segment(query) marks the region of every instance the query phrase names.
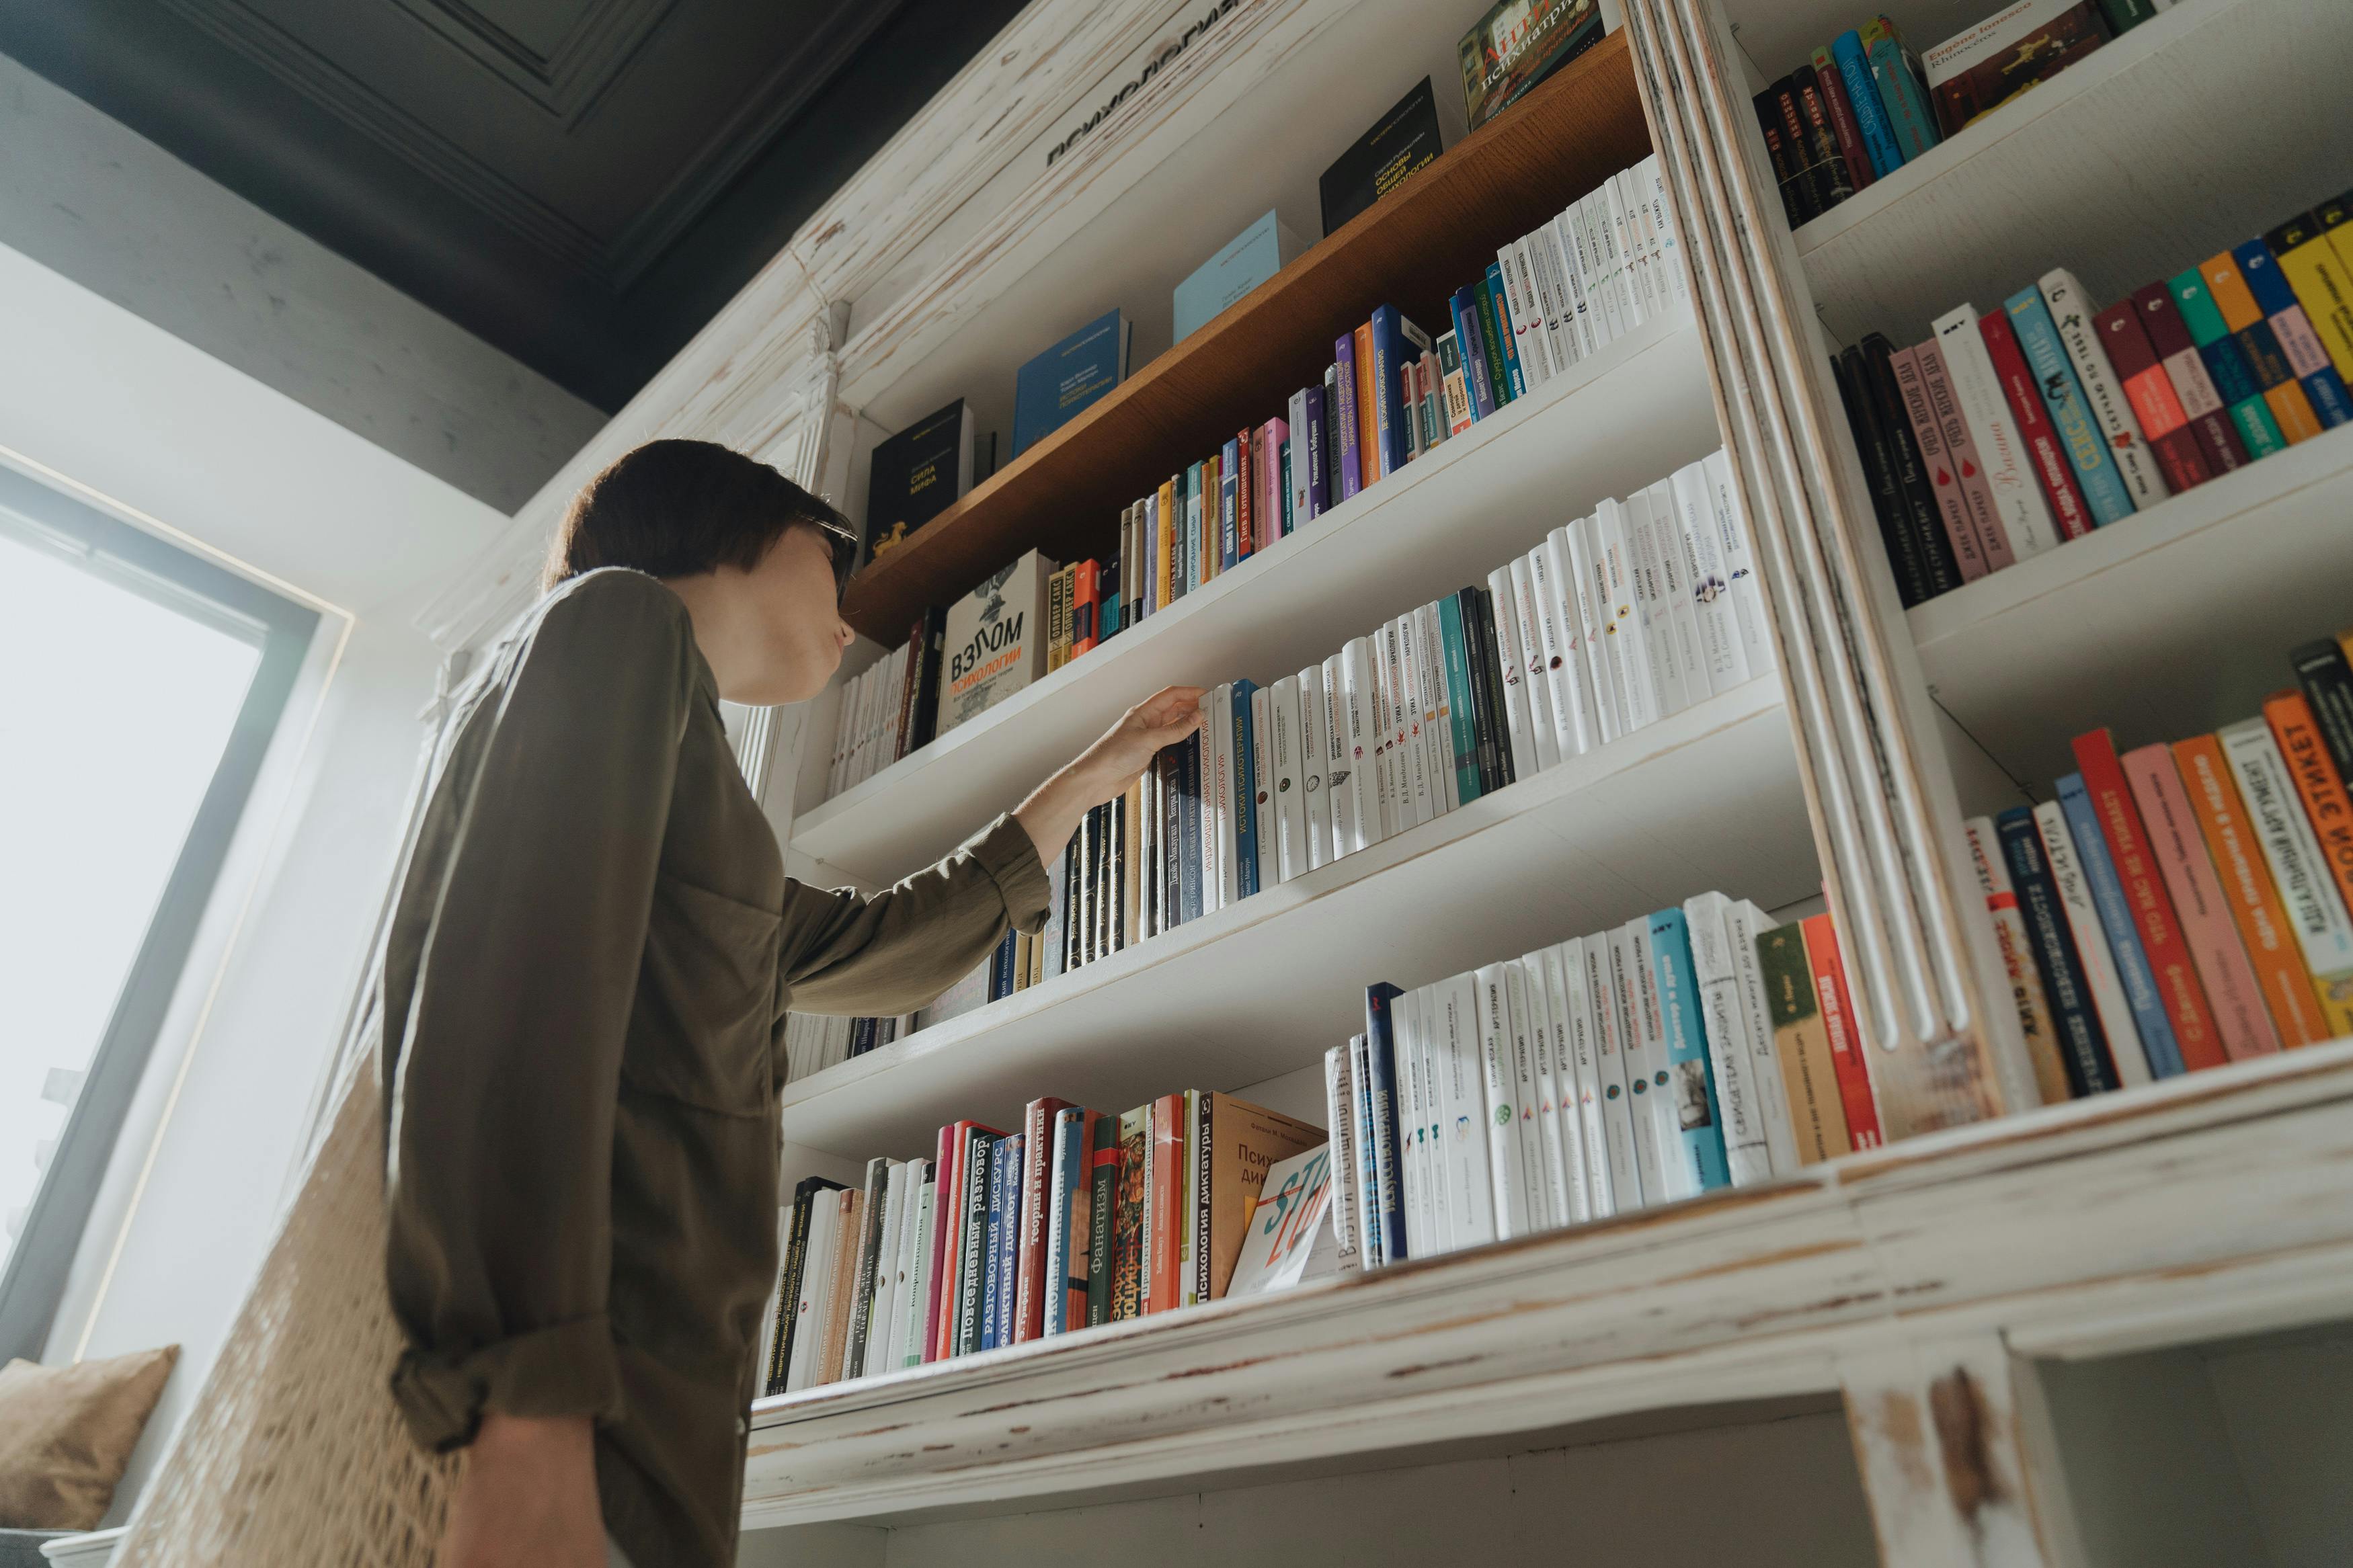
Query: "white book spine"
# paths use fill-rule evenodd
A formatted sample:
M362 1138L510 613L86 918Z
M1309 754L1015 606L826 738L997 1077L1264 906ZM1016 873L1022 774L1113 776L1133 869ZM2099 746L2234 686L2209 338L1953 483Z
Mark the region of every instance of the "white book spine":
M1262 892L1276 886L1281 879L1274 795L1275 744L1272 704L1269 689L1262 687L1253 689L1250 697L1253 741L1253 775L1250 807L1252 812L1258 887Z
M1566 590L1573 594L1585 672L1590 691L1596 744L1607 744L1628 729L1624 699L1611 667L1613 654L1607 642L1609 606L1607 574L1601 560L1598 515L1572 521L1560 531L1567 553Z
M2128 1088L2151 1082L2152 1076L2099 912L2094 903L2062 806L2055 801L2037 805L2033 814L2052 879L2060 898L2098 1018L2122 1085Z
M1539 301L1545 319L1546 344L1556 373L1564 372L1582 357L1573 323L1573 308L1568 304L1556 229L1548 221L1525 237Z
M1638 613L1644 626L1661 716L1680 710L1705 693L1693 690L1673 620L1672 605L1661 563L1652 493L1646 489L1630 493L1622 503L1635 578Z
M1351 1079L1356 1104L1352 1120L1356 1129L1358 1194L1357 1208L1360 1252L1366 1268L1378 1268L1389 1260L1388 1240L1384 1235L1375 1137L1376 1120L1373 1113L1368 1037L1360 1033L1350 1039Z
M1530 564L1525 556L1509 562L1507 571L1511 597L1508 610L1513 618L1521 683L1529 714L1529 734L1538 772L1551 769L1561 761L1557 720L1552 709L1552 689L1538 624ZM1498 605L1498 615L1505 613L1505 606Z
M1328 1127L1331 1131L1333 1171L1332 1220L1339 1264L1344 1270L1361 1267L1357 1232L1358 1183L1353 1071L1349 1048L1336 1046L1326 1050L1324 1063Z
M1572 938L1556 944L1552 951L1561 973L1571 1067L1576 1085L1575 1116L1582 1149L1588 1200L1593 1218L1607 1217L1617 1212L1604 1120L1604 1092L1599 1052L1599 1033L1589 988L1583 938Z
M2021 1027L2021 1036L2030 1058L2051 1026L2051 1010L2031 955L2030 940L1991 817L1978 816L1963 820L1964 837L2010 983ZM2030 1069L2021 1103L2043 1103L2041 1086Z
M1385 648L1387 638L1384 632L1377 629L1365 639L1366 685L1366 715L1374 761L1374 775L1378 809L1379 838L1391 837L1411 825L1409 803L1401 795L1393 736L1394 721L1389 691L1389 666Z
M1335 654L1324 660L1322 690L1325 711L1324 731L1328 749L1323 794L1331 858L1337 858L1357 847L1354 765L1349 755L1350 747L1341 655Z
M1579 632L1575 616L1575 600L1567 582L1566 529L1556 529L1528 557L1538 617L1539 642L1546 667L1556 731L1556 748L1564 758L1583 754L1597 743L1589 690L1586 689Z
M1727 454L1720 448L1702 461L1709 481L1712 513L1732 590L1733 604L1751 678L1777 668L1770 627L1763 599L1763 588L1757 571L1745 510L1734 481Z
M1438 1010L1433 1019L1441 1062L1441 1113L1444 1117L1451 1235L1458 1247L1482 1244L1497 1239L1489 1147L1491 1120L1486 1095L1476 976L1464 972L1434 987Z
M1401 616L1384 626L1379 645L1383 664L1382 685L1388 706L1388 737L1401 810L1398 820L1401 826L1418 826L1437 815L1430 796L1426 758L1418 743L1419 719L1413 694L1409 688L1410 660L1404 654L1409 636Z
M2145 442L2137 419L2091 321L2095 310L2077 279L2066 268L2055 268L2039 279L2039 287L2094 416L2137 508L2144 509L2168 498L2171 493Z
M1602 186L1601 221L1605 228L1605 247L1609 258L1611 289L1619 300L1622 330L1630 332L1645 320L1633 245L1620 175L1612 175Z
M1535 1057L1537 1035L1535 1008L1528 992L1526 973L1515 961L1501 964L1504 976L1507 1015L1515 1081L1514 1094L1520 1150L1520 1166L1530 1230L1554 1228L1565 1222L1553 1204L1554 1189L1546 1155L1541 1110L1542 1084Z
M1433 805L1442 813L1460 806L1460 784L1452 755L1451 701L1445 680L1442 626L1438 606L1433 603L1413 612L1423 707L1423 743L1433 784Z
M1588 284L1597 300L1597 324L1605 342L1614 341L1630 330L1632 323L1625 319L1625 307L1620 291L1616 254L1611 243L1609 201L1605 191L1598 189L1584 198L1578 212L1592 261Z
M859 768L861 762L867 700L871 685L871 668L852 679L844 705L844 754L841 787L845 790L853 787L860 780Z
M1417 1258L1431 1256L1438 1250L1431 1235L1433 1216L1425 1181L1425 1147L1418 1134L1426 1119L1428 1087L1423 1079L1420 1058L1414 1044L1407 1004L1409 993L1389 999L1394 1075L1400 1104L1396 1109L1399 1130L1399 1182L1407 1230L1407 1258Z
M902 1198L902 1211L894 1276L894 1296L890 1334L885 1342L880 1371L889 1372L905 1365L904 1350L911 1337L910 1318L923 1315L916 1279L922 1255L928 1246L929 1231L924 1223L924 1162L920 1159L907 1163L907 1179Z
M1567 293L1563 304L1575 336L1580 359L1597 353L1601 342L1592 321L1593 303L1588 294L1588 271L1577 209L1574 205L1554 219L1550 226L1565 263L1562 280Z
M1647 322L1661 313L1653 282L1646 200L1635 188L1632 169L1614 174L1609 181L1628 262L1629 285L1641 320Z
M1979 329L1978 312L1963 303L1932 323L1958 407L1973 441L2000 524L2016 559L2022 561L2060 542L2058 533Z
M883 1197L883 1216L879 1237L868 1335L861 1360L860 1374L871 1376L887 1370L895 1317L899 1305L899 1258L904 1237L908 1163L902 1162L891 1165Z
M1610 674L1623 699L1625 730L1641 729L1661 716L1661 689L1652 669L1651 652L1638 596L1637 577L1626 507L1615 500L1604 500L1596 511L1599 564L1607 585L1608 605L1604 641L1610 653Z
M1498 1240L1531 1234L1532 1225L1521 1144L1517 1094L1518 1083L1505 966L1499 963L1481 967L1476 976L1482 1079L1486 1092L1489 1124L1489 1171Z
M1725 897L1711 891L1685 900L1683 910L1689 932L1700 1006L1716 1090L1729 1174L1734 1186L1754 1185L1770 1180L1775 1171L1756 1083L1757 1061L1748 1043L1746 1020L1736 977L1725 915Z
M1579 1050L1585 1047L1586 1025L1577 1016L1582 977L1573 988L1567 962L1559 943L1542 949L1536 956L1544 976L1555 1026L1554 1064L1556 1079L1556 1119L1559 1127L1570 1211L1577 1222L1604 1215L1603 1198L1596 1186L1586 1137L1586 1069L1579 1060Z
M1305 795L1302 782L1303 765L1299 682L1295 676L1286 676L1274 682L1268 695L1274 738L1274 797L1278 876L1285 882L1305 874L1310 865L1306 832Z
M932 1243L933 1222L937 1198L936 1178L922 1182L914 1213L915 1231L911 1242L910 1309L904 1316L898 1364L902 1368L922 1365L926 1311L919 1303L926 1303L936 1259Z
M1409 1038L1423 1084L1423 1103L1416 1134L1420 1161L1429 1238L1432 1252L1450 1250L1456 1246L1443 1136L1445 1093L1443 1081L1444 1059L1438 1044L1436 986L1424 986L1403 996Z
M1486 585L1491 597L1493 640L1492 650L1503 692L1505 723L1503 741L1508 747L1514 779L1534 776L1539 770L1525 689L1525 661L1518 646L1516 599L1507 567L1499 567L1488 574Z
M1303 527L1309 520L1309 480L1307 457L1309 424L1307 391L1303 388L1291 395L1286 412L1286 425L1293 451L1289 487L1290 508L1293 530ZM1269 531L1269 538L1280 537L1281 522L1278 519L1274 528Z
M1208 722L1209 739L1214 763L1212 809L1217 826L1215 844L1216 898L1211 907L1222 908L1233 904L1240 895L1238 842L1240 805L1248 795L1237 773L1239 761L1234 743L1233 689L1229 682L1214 689Z
M1641 1182L1641 1163L1634 1146L1633 1116L1624 1035L1626 1019L1619 1005L1608 933L1598 933L1580 940L1595 1028L1595 1047L1602 1109L1603 1142L1616 1213L1623 1214L1641 1207L1646 1198Z
M805 1259L797 1305L793 1345L788 1365L787 1392L796 1392L811 1385L814 1366L818 1360L818 1342L824 1336L825 1308L829 1300L840 1216L838 1192L821 1190L815 1197L805 1248Z
M1327 712L1321 665L1310 665L1298 672L1301 747L1300 778L1304 837L1308 868L1319 868L1334 858L1325 789L1330 748L1327 729Z
M1639 166L1649 192L1656 230L1655 264L1666 281L1667 295L1676 308L1689 310L1691 303L1690 285L1686 273L1686 263L1672 207L1664 185L1662 165L1654 153Z
M1711 692L1725 692L1748 679L1745 652L1711 514L1704 466L1696 461L1677 471L1670 483L1687 576L1685 588L1692 603L1700 640L1700 658Z
M1642 1015L1640 978L1630 928L1622 926L1603 933L1615 1009L1614 1030L1620 1045L1626 1082L1634 1161L1645 1205L1665 1202L1668 1194L1656 1121L1651 1110L1655 1075L1664 1063L1653 1061Z
M1527 1002L1529 1033L1536 1082L1535 1140L1541 1151L1540 1163L1546 1177L1547 1205L1555 1226L1578 1223L1587 1218L1581 1179L1572 1185L1560 1112L1561 1086L1566 1077L1562 1054L1562 1032L1546 973L1542 951L1523 956L1518 962Z
M840 792L846 766L847 748L854 680L837 689L833 730L829 755L826 795L828 799Z
M2279 749L2266 721L2258 717L2221 729L2217 736L2229 761L2274 881L2312 973L2324 987L2353 969L2353 929Z
M1440 796L1425 740L1419 661L1414 616L1409 613L1391 623L1391 637L1396 655L1394 696L1398 706L1398 743L1412 794L1415 823L1427 822L1440 814Z
M1536 299L1530 259L1524 239L1502 247L1498 252L1499 271L1504 279L1512 321L1514 347L1520 363L1527 391L1532 393L1551 378L1553 369L1543 327L1543 313Z
M1726 900L1724 913L1740 1003L1757 1067L1754 1081L1764 1117L1767 1145L1778 1174L1791 1174L1803 1164L1798 1145L1787 1069L1780 1058L1773 1035L1768 995L1756 943L1758 936L1774 928L1775 921L1753 901Z
M1365 638L1354 638L1344 646L1340 658L1342 683L1340 712L1345 721L1344 739L1346 749L1346 801L1340 826L1348 830L1345 852L1360 850L1383 837L1379 777L1375 754L1378 730L1372 721L1368 646Z
M1689 700L1698 702L1713 691L1699 622L1699 609L1688 550L1683 542L1681 511L1671 479L1655 481L1646 491L1651 503L1651 535L1657 562L1662 597L1667 608L1671 636Z

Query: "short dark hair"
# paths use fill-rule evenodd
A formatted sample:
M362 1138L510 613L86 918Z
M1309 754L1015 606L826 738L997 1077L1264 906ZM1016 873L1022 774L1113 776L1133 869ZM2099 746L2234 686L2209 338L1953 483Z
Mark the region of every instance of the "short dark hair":
M685 439L662 439L643 444L615 460L580 490L566 511L546 568L547 587L601 567L628 567L660 578L696 575L727 564L751 571L786 531L797 525L811 526L828 537L838 584L846 578L855 558L855 531L839 511L772 468L716 443Z

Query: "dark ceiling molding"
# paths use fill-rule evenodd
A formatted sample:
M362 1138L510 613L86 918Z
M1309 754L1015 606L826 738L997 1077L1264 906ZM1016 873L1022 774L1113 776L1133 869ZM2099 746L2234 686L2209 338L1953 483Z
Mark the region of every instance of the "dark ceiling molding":
M673 5L676 0L596 0L551 53L543 55L462 0L396 0L398 5L504 81L524 94L569 128L580 121Z

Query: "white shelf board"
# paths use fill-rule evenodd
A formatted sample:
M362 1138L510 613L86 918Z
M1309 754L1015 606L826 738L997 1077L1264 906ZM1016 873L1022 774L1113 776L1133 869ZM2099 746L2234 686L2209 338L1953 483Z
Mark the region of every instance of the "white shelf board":
M2353 426L2328 432L1910 610L1907 617L1934 697L2011 776L2046 797L2055 777L2074 769L2068 744L2075 734L2107 724L2122 746L2182 739L2254 714L2266 693L2293 684L2289 648L2353 624Z
M937 1127L965 1116L1009 1128L1027 1100L1048 1093L1115 1111L1180 1087L1231 1089L1311 1065L1361 1026L1363 987L1378 979L1411 986L1617 923L1715 887L1773 908L1811 893L1820 881L1778 677L1762 678L1375 846L1074 971L786 1086L782 1096L786 1138L849 1159L930 1152Z
M1652 482L1718 446L1703 357L1687 311L1646 326L1218 578L937 741L796 817L792 848L868 885L880 887L938 859L1100 735L1129 707L1167 684L1208 685L1244 676L1265 682L1304 667L1397 615L1471 583L1600 500Z
M2345 112L2353 43L2353 7L2339 0L2183 0L1795 231L1795 242L1825 330L1841 345L1882 330L1900 346L1925 339L1931 321L1966 300L1983 312L2057 265L2073 269L2094 300L2106 303L2254 236L2341 190L2353 176L2353 116Z
M2089 1357L2337 1320L2353 1313L2353 1169L2344 1132L2353 1103L2353 1041L2339 1041L1852 1155L1790 1180L1388 1270L1316 1281L1275 1297L1217 1303L755 1403L743 1515L747 1526L1028 1509L1122 1493L1187 1491L1264 1478L1269 1467L1320 1460L1380 1468L1398 1456L1649 1411L1823 1395L1840 1388L1839 1359L1904 1339L1996 1331L2024 1354Z

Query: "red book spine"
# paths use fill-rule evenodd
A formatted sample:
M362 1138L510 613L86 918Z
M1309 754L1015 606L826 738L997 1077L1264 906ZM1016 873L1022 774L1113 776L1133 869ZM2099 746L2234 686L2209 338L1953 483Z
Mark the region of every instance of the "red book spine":
M1985 576L1990 569L1961 492L1956 469L1947 451L1941 427L1932 410L1916 346L1893 353L1889 364L1922 455L1922 459L1955 560L1966 582Z
M1153 1103L1151 1135L1154 1142L1146 1227L1152 1252L1150 1300L1145 1310L1155 1313L1176 1307L1182 1300L1179 1259L1183 1228L1179 1200L1184 1189L1185 1105L1182 1094L1163 1095Z
M956 1250L947 1245L950 1215L957 1210L956 1194L965 1131L974 1124L966 1121L940 1128L936 1152L934 1229L931 1242L934 1264L926 1292L923 1358L926 1363L945 1358L947 1352L942 1339L942 1302L952 1298L949 1292Z
M1818 1002L1831 1045L1833 1066L1852 1144L1856 1149L1880 1146L1883 1141L1865 1057L1865 1047L1858 1031L1843 969L1842 957L1831 916L1824 914L1807 918L1801 927L1809 965L1812 970Z
M2171 489L2177 493L2204 482L2212 476L2181 403L2140 321L2137 305L2126 299L2094 315L2093 323L2139 424L2144 437Z
M2184 411L2188 423L2211 473L2221 474L2243 466L2251 459L2223 405L2195 343L2165 282L2147 285L2131 296L2147 340Z
M2062 534L2070 540L2090 532L2094 523L2052 424L2044 411L2037 383L2027 366L2005 311L1998 309L1978 317L1978 329L2001 386Z
M1828 48L1816 48L1812 59L1820 93L1836 142L1848 170L1851 184L1858 193L1877 179L1836 61Z
M1100 620L1102 610L1102 569L1099 562L1091 559L1081 564L1074 580L1072 658L1092 649L1100 642Z
M2096 815L2187 1068L2192 1071L2221 1065L2226 1058L2176 911L2168 892L2109 732L2105 728L2075 737L2072 749Z
M1054 1116L1071 1102L1048 1097L1031 1101L1025 1110L1023 1154L1018 1226L1017 1274L1013 1336L1018 1344L1042 1335L1046 1281L1046 1215Z

